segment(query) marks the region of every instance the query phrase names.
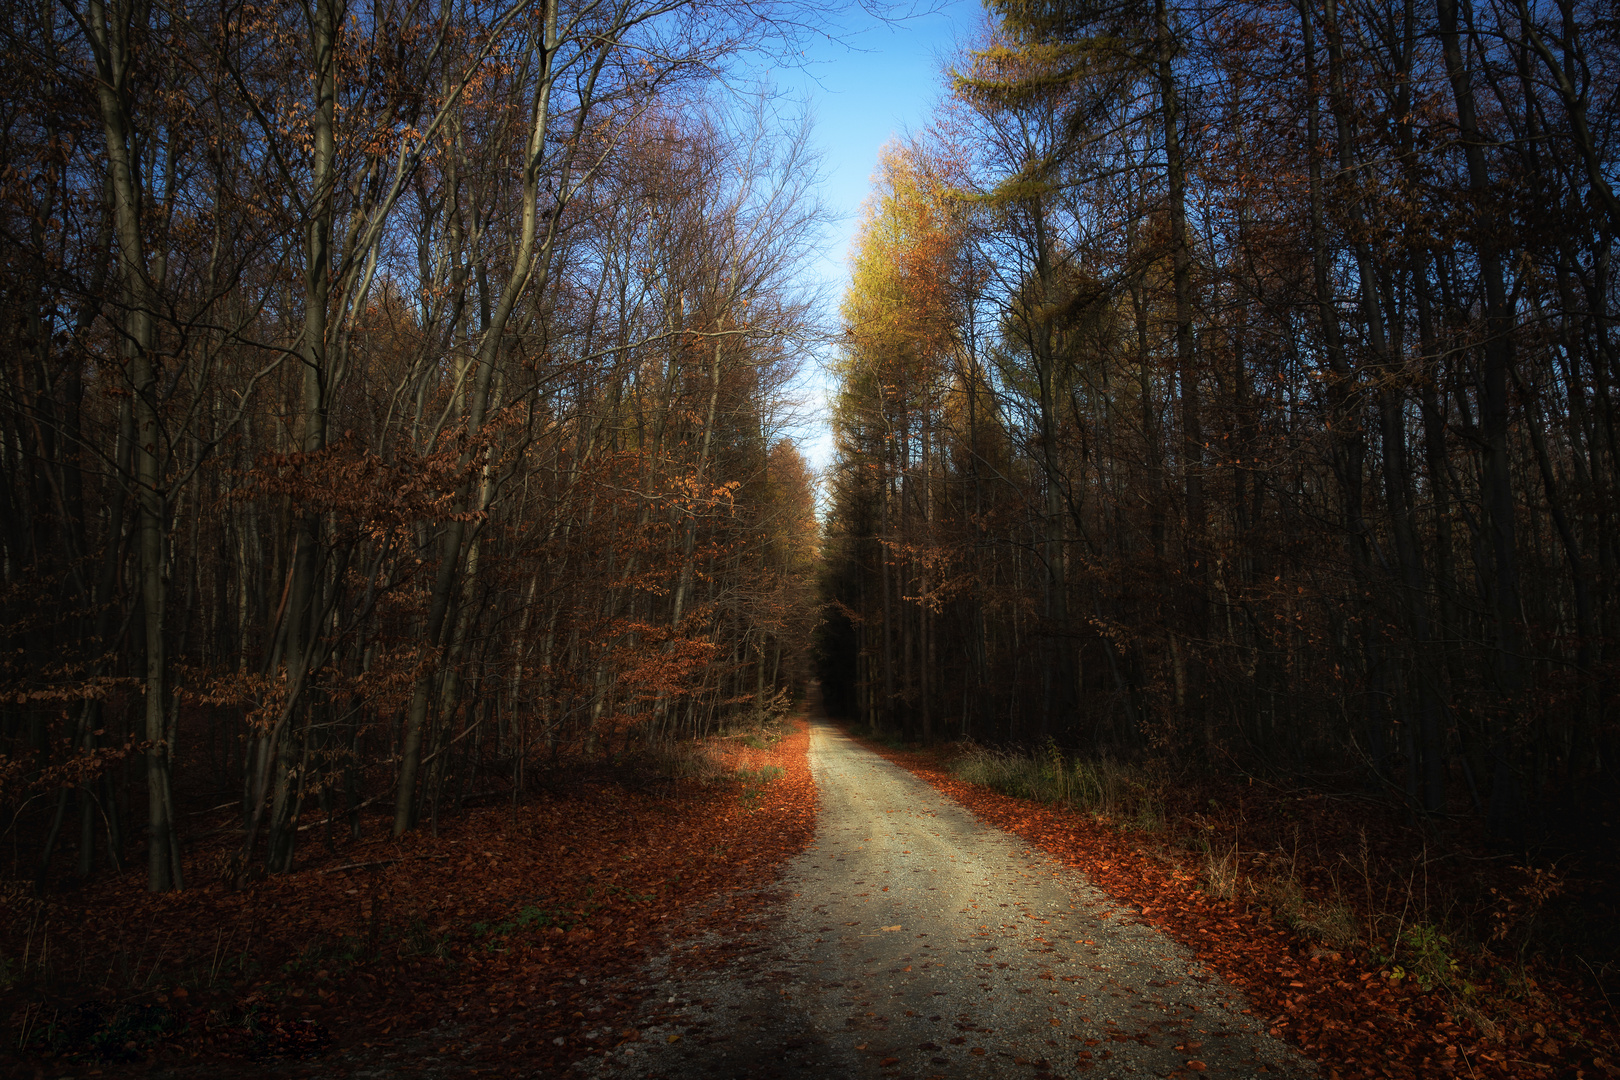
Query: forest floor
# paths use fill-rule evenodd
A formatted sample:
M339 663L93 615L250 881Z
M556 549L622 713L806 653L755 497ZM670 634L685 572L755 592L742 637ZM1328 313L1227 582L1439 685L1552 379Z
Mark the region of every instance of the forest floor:
M687 989L729 981L776 993L776 1027L790 1014L769 946L792 924L794 868L848 808L820 807L809 759L811 724L801 716L780 737L718 739L707 749L706 776L674 781L633 765L560 771L516 806L469 810L394 842L384 817L367 818L361 841L305 842L296 872L235 888L205 875L232 847L228 832L188 845L189 890L151 897L138 870L34 898L30 883L7 885L0 907L0 1076L363 1077L555 1076L579 1072L678 1075L728 1036L725 1017L679 1017L703 1002ZM833 918L834 908L898 900L829 885L815 931L829 950L851 949L858 982L888 978L921 987L931 964L958 965L1014 1003L1020 990L1071 992L1111 962L1096 952L1111 935L1161 934L1174 945L1145 960L1188 970L1125 973L1147 981L1137 1001L1196 994L1205 979L1237 991L1217 1003L1340 1076L1595 1077L1620 1075L1613 1011L1591 991L1531 963L1492 981L1456 968L1441 937L1386 957L1356 946L1334 947L1302 925L1297 908L1328 897L1300 842L1355 859L1357 840L1319 831L1320 798L1252 799L1234 874L1259 876L1274 835L1294 834L1287 890L1221 878L1220 842L1189 848L1185 835L1220 824L1183 811L1181 827L1152 830L998 794L951 777L946 752L868 746L916 777L904 808L871 803L867 816L928 827L966 807L983 830L1022 838L997 855L1005 895L932 897L940 917L975 903L1037 904L1081 897L1095 926L1065 939L1076 951L1062 971L1028 942L980 957L924 955L915 936L891 959L911 915L898 914L868 938L842 924L889 916ZM1103 1052L1155 1050L1145 1069L1222 1075L1215 1052L1120 1023L1060 1043L1065 1055L1018 1046L1020 1022L985 1021L1003 1007L987 999L944 1019L945 1010L845 1008L854 1071L884 1075L967 1075L1003 1048L1022 1073L1109 1075ZM1533 918L1537 894L1524 888L1501 897L1506 918ZM931 1057L965 1064L932 1074L911 1058L928 1046ZM1361 837L1361 865L1380 859L1379 839ZM920 1023L951 1028L888 1046ZM984 1028L1004 1031L1006 1046L988 1045ZM732 1047L766 1042L752 1028ZM1016 987L1017 975L1055 978ZM816 1044L787 1048L813 1060Z
M807 727L802 718L762 735L712 741L699 762L705 775L675 781L634 765L560 770L518 804L466 811L393 841L382 815L365 820L366 839L332 846L306 840L294 872L234 887L204 875L230 852L233 840L200 838L187 846L191 887L180 893L148 895L139 867L79 889L34 897L31 883L9 882L0 910L0 1077L158 1076L209 1077L555 1076L571 1063L634 1035L622 1026L646 992L640 974L649 955L686 942L675 966L722 964L745 926L770 902L779 865L809 842L816 818L816 792L806 763Z

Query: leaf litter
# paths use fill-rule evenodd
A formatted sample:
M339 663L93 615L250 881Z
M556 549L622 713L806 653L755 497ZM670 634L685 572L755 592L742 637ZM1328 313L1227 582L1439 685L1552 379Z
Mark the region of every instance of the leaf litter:
M689 963L722 964L744 925L774 898L760 887L814 835L817 793L806 760L808 725L796 718L784 739L763 746L716 739L709 751L727 777L719 781L632 779L588 770L511 808L475 810L397 839L375 839L324 850L310 843L294 873L255 881L239 891L215 881L179 893L149 894L134 871L43 902L14 891L4 896L3 958L48 949L48 962L8 968L0 992L11 1048L50 1073L269 1076L303 1075L312 1062L442 1074L551 1072L639 1036L624 1024L646 993L636 977L650 952L705 932ZM373 834L388 828L382 816L367 821Z

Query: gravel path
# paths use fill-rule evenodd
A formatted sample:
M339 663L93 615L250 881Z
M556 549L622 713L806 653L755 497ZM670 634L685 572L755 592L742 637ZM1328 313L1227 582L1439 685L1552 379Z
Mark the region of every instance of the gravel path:
M763 929L764 945L720 972L674 976L667 956L647 976L659 988L638 1026L641 1037L582 1064L584 1071L607 1077L734 1077L1247 1076L1316 1076L1315 1066L1263 1032L1238 992L1200 969L1187 952L1015 837L983 825L961 806L821 722L813 722L810 756L822 806L813 846L789 864L781 883L791 898Z

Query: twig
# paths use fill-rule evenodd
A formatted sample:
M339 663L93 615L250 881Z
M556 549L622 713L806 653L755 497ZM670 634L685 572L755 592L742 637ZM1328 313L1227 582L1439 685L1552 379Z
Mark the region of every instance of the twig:
M1600 975L1584 957L1579 957L1580 961L1590 972L1599 991L1610 1010L1612 1016L1620 1017L1620 1011L1616 1010Z

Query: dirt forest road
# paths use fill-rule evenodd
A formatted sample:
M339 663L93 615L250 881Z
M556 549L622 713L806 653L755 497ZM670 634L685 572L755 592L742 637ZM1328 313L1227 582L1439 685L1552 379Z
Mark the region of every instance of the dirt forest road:
M580 1067L602 1077L904 1077L1113 1076L1298 1077L1318 1075L1313 1064L1262 1031L1238 992L1201 970L1186 951L1117 908L1102 894L1015 837L980 824L967 810L821 721L813 721L810 758L822 805L815 840L785 871L783 910L763 927L763 946L720 972L675 976L666 957L649 975L658 986L637 1026L642 1037Z

